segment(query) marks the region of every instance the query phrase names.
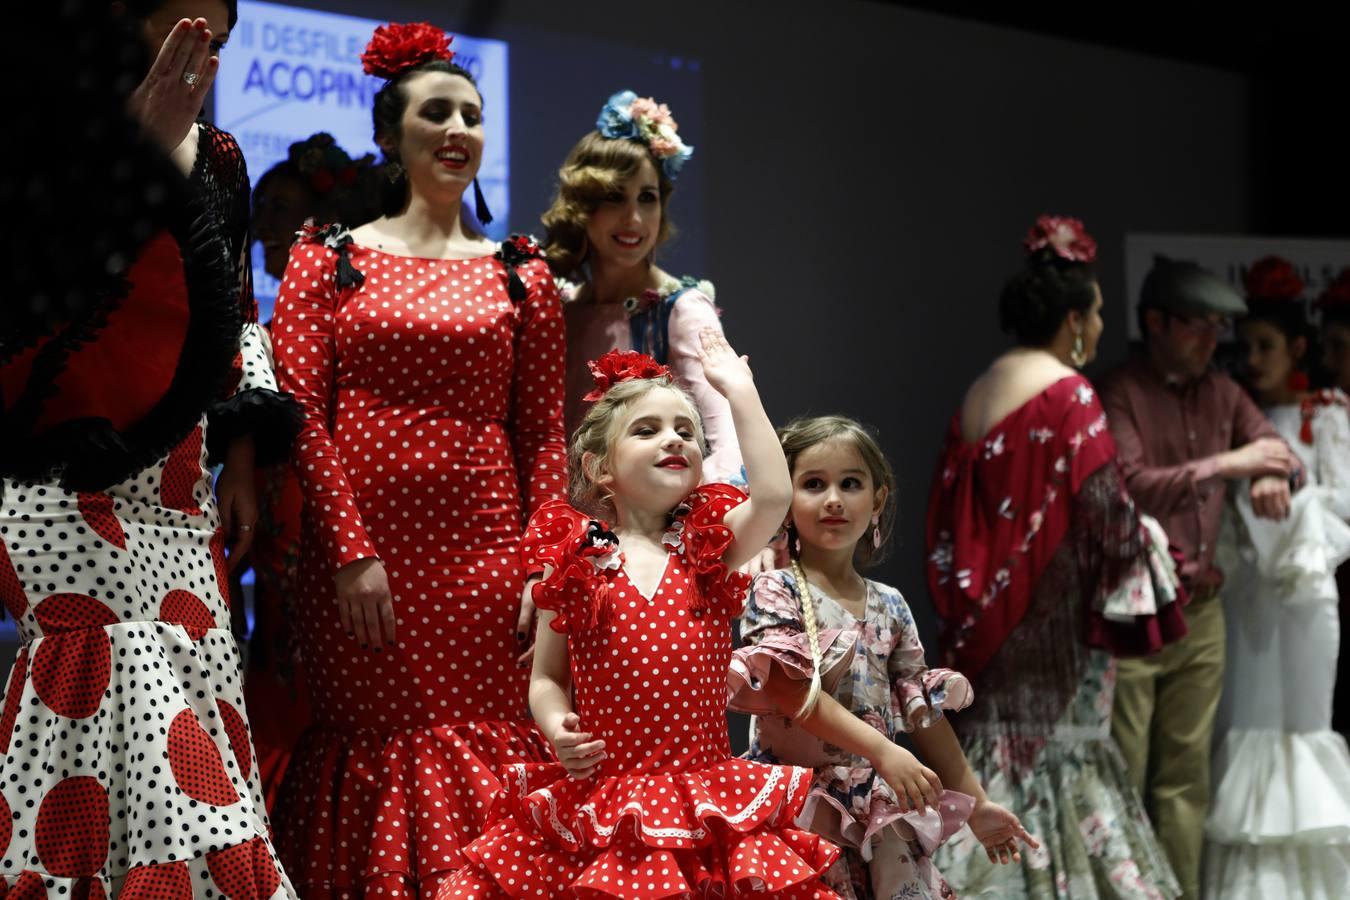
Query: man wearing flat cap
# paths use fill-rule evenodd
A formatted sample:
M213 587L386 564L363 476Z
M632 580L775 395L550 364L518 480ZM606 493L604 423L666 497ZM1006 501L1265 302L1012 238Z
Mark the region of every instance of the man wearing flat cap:
M1226 283L1193 263L1158 257L1143 284L1139 314L1144 349L1105 377L1099 387L1128 489L1140 509L1158 519L1183 557L1180 574L1190 597L1185 613L1190 634L1151 657L1119 660L1112 731L1188 900L1198 899L1203 831L1209 803L1211 737L1224 671L1224 620L1219 594L1224 578L1213 559L1228 481L1250 480L1251 505L1259 516L1278 520L1288 516L1291 483L1302 476L1298 459L1238 384L1211 366L1219 334L1228 319L1247 312L1242 298Z

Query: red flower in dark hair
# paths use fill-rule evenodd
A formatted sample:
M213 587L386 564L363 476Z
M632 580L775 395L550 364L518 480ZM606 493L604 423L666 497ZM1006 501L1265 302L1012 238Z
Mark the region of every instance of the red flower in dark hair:
M1094 239L1088 234L1082 221L1076 218L1042 215L1035 222L1024 241L1028 254L1035 254L1046 248L1062 259L1084 263L1091 263L1096 259L1097 245Z
M1292 263L1278 256L1268 256L1253 264L1247 271L1244 277L1244 286L1248 298L1263 300L1295 300L1302 296L1305 285L1297 273Z
M361 58L364 72L391 81L408 68L436 59L451 60L455 54L448 48L453 38L437 27L425 22L417 23L391 23L377 27Z
M645 354L634 351L610 350L599 359L587 363L597 386L582 399L587 402L600 400L609 389L620 382L636 379L651 379L664 377L670 375L670 369Z
M1319 308L1340 307L1350 307L1350 266L1341 271L1337 277L1328 285L1317 299L1316 304Z

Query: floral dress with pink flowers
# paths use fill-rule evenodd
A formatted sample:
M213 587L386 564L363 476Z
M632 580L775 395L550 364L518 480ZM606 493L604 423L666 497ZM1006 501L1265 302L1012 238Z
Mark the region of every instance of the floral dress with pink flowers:
M972 831L964 828L934 854L936 863L962 900L1171 900L1181 892L1109 731L1118 655L1144 655L1184 634L1175 569L1160 527L1138 512L1125 488L1105 414L1091 385L1076 373L1060 380L1004 418L976 443L963 440L959 414L953 418L935 476L929 511L929 588L938 609L947 608L944 652L970 674L977 700L953 723L968 762L990 799L1015 812L1041 849L1023 849L1021 864L992 865Z
M845 898L939 898L955 896L931 861L932 852L963 825L973 806L973 797L945 790L936 810L924 814L902 811L894 791L876 773L867 760L818 739L778 712L760 691L775 663L792 678L810 679L813 667L796 580L789 569L759 575L742 618L743 646L732 661L732 708L757 714L752 721L749 758L768 763L813 766L815 773L812 789L796 822L845 849L825 878L829 886ZM902 595L894 588L869 580L862 619L812 585L818 626L822 687L846 708L894 741L899 734L937 722L943 709L960 710L972 701L971 685L963 675L949 669L927 669L915 621Z

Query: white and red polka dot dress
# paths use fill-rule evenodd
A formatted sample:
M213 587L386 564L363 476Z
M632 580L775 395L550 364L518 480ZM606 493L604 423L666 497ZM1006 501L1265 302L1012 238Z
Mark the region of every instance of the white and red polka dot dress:
M524 577L518 549L529 510L565 493L565 456L561 422L564 348L560 302L547 266L535 257L516 266L526 297L511 299L508 268L498 257L435 261L397 256L337 239L332 228L297 244L282 282L273 328L281 379L306 411L294 458L305 499L307 527L301 555L297 629L314 720L295 750L276 809L278 845L289 873L304 897L430 896L440 880L464 862L459 849L480 834L503 767L513 762L550 760L548 744L526 718L529 670L518 666L517 620ZM340 628L333 577L340 566L377 556L387 569L398 625L396 646L364 650ZM340 253L364 277L360 284L338 286Z
M0 594L24 642L7 683L0 730L0 897L51 898L264 898L294 896L272 849L243 700L240 656L230 626L224 543L206 455L204 418L165 458L102 492L71 492L52 483L31 485L0 478ZM276 387L255 324L245 328L239 390Z
M725 718L731 650L731 620L743 604L748 578L727 569L721 558L733 538L721 519L746 496L734 487L715 483L696 490L666 541L673 547L654 596L644 597L621 568L607 570L580 553L603 526L562 502L548 504L530 521L525 556L554 568L535 593L538 606L556 611L554 628L567 634L577 710L584 730L605 741L607 757L590 779L571 780L559 764L514 767L507 773L498 820L464 852L473 862L442 886L438 900L490 897L567 897L686 898L712 896L836 897L818 879L839 853L832 845L792 824L811 788L812 770L754 763L731 757Z

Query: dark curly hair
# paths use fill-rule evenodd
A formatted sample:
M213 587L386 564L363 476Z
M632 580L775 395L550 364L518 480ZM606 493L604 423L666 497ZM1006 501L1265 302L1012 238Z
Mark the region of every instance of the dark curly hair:
M463 77L478 91L476 79L468 70L448 60L433 59L404 70L384 84L375 95L372 112L375 140L378 145L381 137L388 136L393 140L396 148L401 138L401 120L407 108L408 97L404 87L413 76L428 72L438 72ZM398 167L389 170L394 176L383 180L380 199L381 211L384 215L394 215L401 211L408 202L409 185L406 173L402 168L397 149L392 151L382 150L386 161Z
M1048 248L1029 255L1021 271L1005 282L999 302L1000 327L1004 332L1013 334L1020 345L1042 347L1052 340L1070 311L1088 312L1095 301L1097 278L1091 264L1063 259Z

